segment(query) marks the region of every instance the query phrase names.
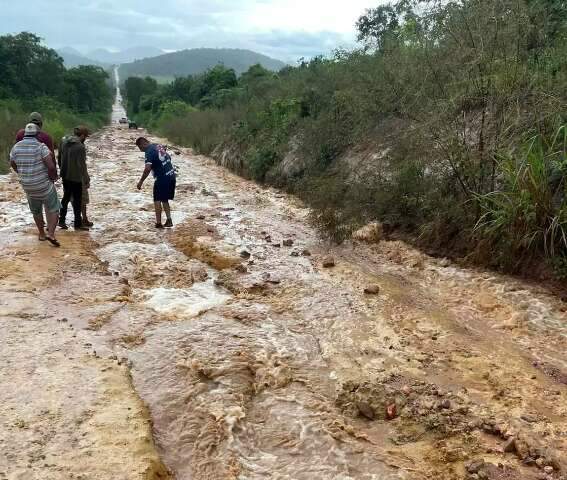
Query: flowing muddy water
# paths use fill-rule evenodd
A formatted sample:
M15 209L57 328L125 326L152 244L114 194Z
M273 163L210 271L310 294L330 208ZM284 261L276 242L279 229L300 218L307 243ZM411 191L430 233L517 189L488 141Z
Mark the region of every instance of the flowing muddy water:
M88 141L92 203L89 207L95 226L90 233L60 232L61 251L38 244L14 175L1 180L0 226L2 255L2 334L10 348L0 355L3 391L15 373L19 388L0 397L9 406L1 408L0 445L9 455L0 466L0 478L175 478L180 480L229 479L350 479L561 478L567 450L567 405L566 304L545 289L503 276L465 269L426 256L399 242L353 243L338 248L323 244L306 221L308 211L295 199L236 177L207 159L183 148L169 147L179 172L172 230L154 231L150 180L141 193L134 189L145 162L133 143L140 133L116 125L124 113L118 101L113 112L113 124ZM118 426L108 435L108 425L91 418L110 418ZM323 269L323 258L332 254L336 266ZM56 383L52 397L43 394ZM23 447L30 440L41 447ZM85 446L76 437L91 439Z

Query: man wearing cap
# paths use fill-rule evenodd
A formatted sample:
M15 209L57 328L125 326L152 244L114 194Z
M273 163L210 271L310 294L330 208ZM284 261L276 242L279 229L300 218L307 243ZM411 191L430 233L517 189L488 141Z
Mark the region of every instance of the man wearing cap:
M48 147L38 140L39 128L35 123L29 123L24 130L24 138L13 147L10 153L10 162L12 167L18 174L22 186L27 196L29 207L39 232L39 241L48 240L53 246L60 247L59 243L55 238L55 229L57 224L60 205L54 183L57 178L57 172L54 159ZM43 215L43 209L45 209L47 221L47 234L45 230L45 225Z
M65 137L61 143L58 159L64 190L59 220L59 227L63 229L67 229L66 220L67 211L69 202L72 202L74 217L74 226L75 230L90 230L87 226L83 224L81 216L82 210L83 189L88 189L90 186L90 179L87 168L86 159L86 150L84 143L89 134L88 128L82 126L74 128L74 135Z
M51 136L41 130L43 124L42 115L37 112L32 112L29 116L29 123L36 124L39 128L39 132L36 138L41 143L45 144L49 149L55 160L54 145ZM24 139L24 129L22 129L17 132L16 139L16 143Z

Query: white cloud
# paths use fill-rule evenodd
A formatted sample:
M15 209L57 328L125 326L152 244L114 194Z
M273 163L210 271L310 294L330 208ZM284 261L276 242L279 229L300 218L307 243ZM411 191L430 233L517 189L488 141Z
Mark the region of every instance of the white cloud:
M83 0L80 4L63 0L49 0L49 9L45 9L44 0L26 0L26 13L22 14L20 0L1 0L3 20L0 25L0 33L14 33L24 30L39 34L51 45L57 47L68 45L87 51L99 47L118 49L139 45L150 45L170 50L198 47L224 47L249 48L290 61L298 58L328 53L336 47L353 44L355 36L354 24L365 9L375 6L384 0L121 0Z

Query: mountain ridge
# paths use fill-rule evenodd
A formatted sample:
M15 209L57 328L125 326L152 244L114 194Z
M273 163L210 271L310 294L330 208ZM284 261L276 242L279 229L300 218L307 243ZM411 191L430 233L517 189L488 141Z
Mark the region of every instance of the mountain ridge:
M167 53L154 57L123 64L120 67L121 77L138 76L178 77L199 74L221 63L228 68L233 68L237 74L244 73L251 65L260 64L268 70L277 71L286 66L284 62L247 49L215 48L193 48Z

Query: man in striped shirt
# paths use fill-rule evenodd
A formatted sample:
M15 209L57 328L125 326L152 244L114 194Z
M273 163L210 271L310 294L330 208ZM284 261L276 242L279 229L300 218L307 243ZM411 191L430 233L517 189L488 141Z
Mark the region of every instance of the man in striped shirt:
M31 123L25 126L24 138L13 147L10 153L10 162L12 167L18 174L20 182L27 196L29 206L38 229L40 241L49 241L53 246L60 247L59 243L55 238L55 230L58 220L60 204L54 184L57 177L57 172L53 156L48 147L37 139L39 131L37 124ZM43 208L46 212L47 222L47 234L45 230L45 224L43 216Z

